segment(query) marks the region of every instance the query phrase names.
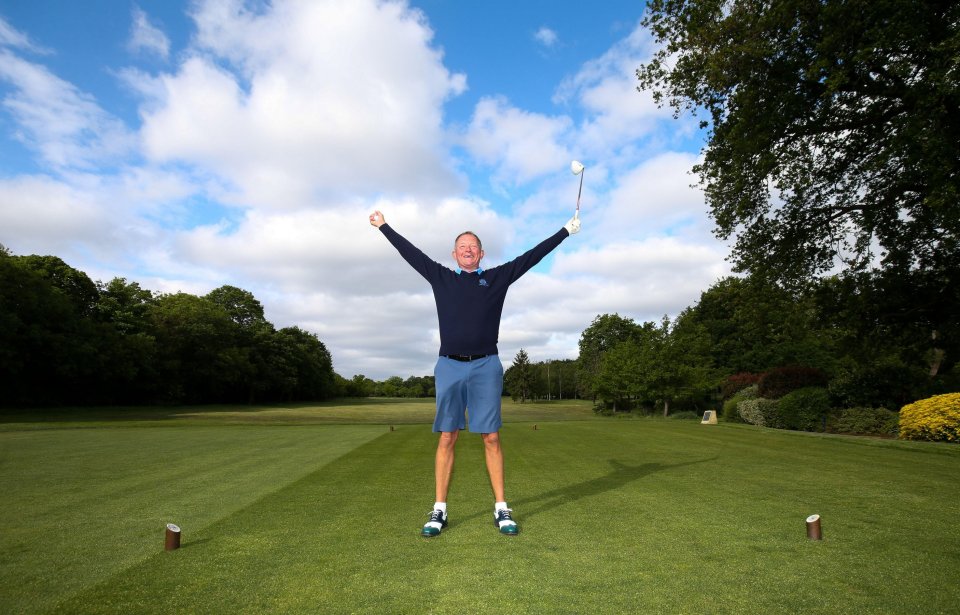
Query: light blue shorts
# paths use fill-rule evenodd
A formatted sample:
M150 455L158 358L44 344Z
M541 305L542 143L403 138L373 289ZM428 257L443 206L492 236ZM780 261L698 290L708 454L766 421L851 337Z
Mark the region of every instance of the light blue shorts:
M476 433L493 433L499 431L502 424L501 413L501 403L504 370L498 355L489 355L484 358L463 362L441 356L438 360L434 371L436 392L436 415L433 432L452 432L464 429L469 415L469 431Z

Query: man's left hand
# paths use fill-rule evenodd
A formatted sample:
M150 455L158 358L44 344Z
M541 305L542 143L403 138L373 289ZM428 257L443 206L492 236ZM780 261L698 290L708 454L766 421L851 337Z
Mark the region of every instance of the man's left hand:
M569 235L577 234L580 230L579 212L577 211L574 216L563 227L568 231Z

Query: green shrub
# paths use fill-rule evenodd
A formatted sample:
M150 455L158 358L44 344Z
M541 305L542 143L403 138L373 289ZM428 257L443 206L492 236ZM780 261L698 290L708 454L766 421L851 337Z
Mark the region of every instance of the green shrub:
M887 436L896 436L898 432L898 413L885 408L859 407L841 409L828 418L828 431L835 433Z
M722 385L721 390L722 398L726 400L731 398L743 389L755 384L759 381L760 375L748 372L741 372L727 377Z
M875 363L869 364L858 363L840 370L829 384L829 390L836 406L845 407L893 407L898 408L913 400L944 391L927 391L926 386L930 383L929 371L918 366L911 366L898 359L878 359Z
M801 366L784 366L765 372L758 381L758 390L761 397L772 399L778 399L795 390L808 387L826 387L828 380L825 373L819 369Z
M778 400L762 398L755 398L742 401L737 406L738 412L742 419L748 423L759 426L778 427L778 414L777 412Z
M935 396L906 405L900 410L899 435L900 439L960 442L960 393L949 393Z
M829 395L826 389L822 387L807 387L790 392L780 399L777 410L780 426L787 429L806 431L817 431L823 429L825 420L831 408Z
M758 397L757 390L757 385L754 384L740 390L732 397L724 402L722 407L721 416L724 421L735 422L744 422L738 411L737 407L740 402L749 399L754 399Z

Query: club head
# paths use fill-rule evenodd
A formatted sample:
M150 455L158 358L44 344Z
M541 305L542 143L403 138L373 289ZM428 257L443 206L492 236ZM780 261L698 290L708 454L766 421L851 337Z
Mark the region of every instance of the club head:
M583 172L584 168L585 168L583 164L578 161L574 160L570 164L571 172L575 175L579 175Z

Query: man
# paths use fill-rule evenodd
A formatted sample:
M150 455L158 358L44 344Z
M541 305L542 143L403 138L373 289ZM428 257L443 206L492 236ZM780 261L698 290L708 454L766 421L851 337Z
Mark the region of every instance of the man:
M469 408L469 431L481 434L484 445L486 465L494 497L494 524L503 535L516 535L519 530L505 499L503 455L500 440L503 369L497 349L500 320L508 287L560 244L564 239L580 230L578 213L556 233L514 260L488 270L481 269L480 263L484 254L480 239L468 230L456 238L452 255L457 264L455 272L432 260L388 225L379 210L369 216L370 223L381 231L407 262L431 284L438 312L440 339L439 357L435 369L436 397L436 414L433 431L440 434L435 460L435 505L420 533L426 537L438 536L447 524L447 493L454 463L454 450L459 432L467 426L466 415Z

